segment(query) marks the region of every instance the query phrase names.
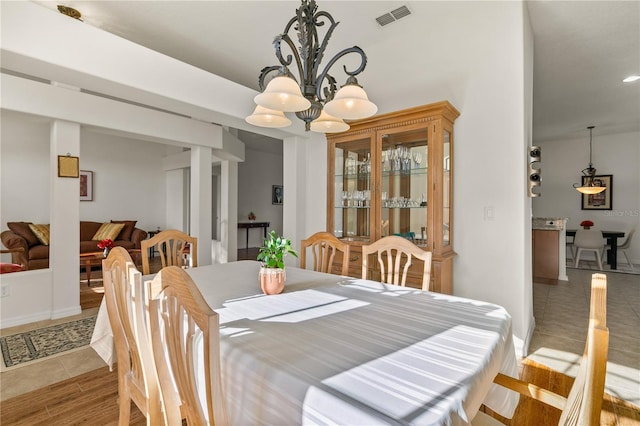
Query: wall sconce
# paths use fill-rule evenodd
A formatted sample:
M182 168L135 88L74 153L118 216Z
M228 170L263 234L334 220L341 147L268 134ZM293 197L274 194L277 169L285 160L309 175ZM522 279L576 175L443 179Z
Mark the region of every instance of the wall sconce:
M541 169L537 168L534 168L534 163L539 163L541 160L541 148L538 146L532 146L529 148L528 171L528 196L533 198L534 197L539 197L541 194L541 192L534 192L534 188L540 187L541 183Z

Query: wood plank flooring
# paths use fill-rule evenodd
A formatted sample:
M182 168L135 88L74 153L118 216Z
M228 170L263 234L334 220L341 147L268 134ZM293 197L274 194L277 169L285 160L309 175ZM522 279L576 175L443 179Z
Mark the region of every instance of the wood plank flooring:
M4 401L0 411L0 424L4 426L13 425L116 425L118 420L118 380L116 371L110 372L107 366L77 377ZM513 419L504 422L509 425L526 426L540 426L557 424L560 412L523 396ZM548 388L566 396L572 383L573 379L534 362L526 360L523 364L522 375L523 379ZM601 421L601 425L610 425L625 426L640 425L640 408L605 394ZM145 425L145 418L137 408L132 404L130 425Z

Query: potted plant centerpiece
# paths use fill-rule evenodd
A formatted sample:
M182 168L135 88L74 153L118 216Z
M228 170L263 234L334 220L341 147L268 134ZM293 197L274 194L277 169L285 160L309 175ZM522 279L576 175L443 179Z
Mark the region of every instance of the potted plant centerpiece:
M283 291L286 276L285 271L284 257L289 253L297 258L297 253L292 249L290 240L277 235L276 231L271 231L267 238L265 238L263 247L260 248L257 260L263 262L259 274L261 289L265 295L278 294Z

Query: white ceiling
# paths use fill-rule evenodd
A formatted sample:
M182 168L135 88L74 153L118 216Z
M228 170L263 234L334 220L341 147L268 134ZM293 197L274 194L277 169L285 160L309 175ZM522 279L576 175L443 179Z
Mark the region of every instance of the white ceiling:
M594 135L634 131L640 131L640 82L622 84L623 77L640 73L640 1L534 1L527 2L534 33L534 87L533 130L534 142L586 136L588 125L595 125ZM282 31L299 3L295 1L64 1L65 5L81 10L85 22L258 91L257 75L264 66L277 64L272 45L273 38ZM415 79L421 79L420 87L436 91L438 85L454 84L458 72L454 57L446 63L429 63L426 55L416 52L416 48L438 38L437 25L428 19L430 11L438 7L439 2L423 1L320 1L319 8L328 11L340 24L332 36L325 58L330 58L339 50L356 44L367 52L369 62L359 81L364 85L372 100L384 97L390 92L401 93L416 86ZM377 25L375 18L404 4L408 6L413 15L382 28ZM63 2L37 1L50 9ZM426 69L425 73L403 73L401 69ZM474 41L469 39L470 52ZM473 15L461 18L473 20Z

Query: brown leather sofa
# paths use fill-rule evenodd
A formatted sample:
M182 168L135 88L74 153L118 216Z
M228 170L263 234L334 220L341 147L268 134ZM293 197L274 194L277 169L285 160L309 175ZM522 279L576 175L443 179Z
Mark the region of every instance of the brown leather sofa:
M41 243L29 227L29 222L7 222L9 229L0 233L0 238L5 247L10 250L22 248L23 249L12 253L12 263L23 265L25 270L42 269L49 267L49 246ZM140 242L147 237L147 232L135 227L136 221L118 221L112 220L113 223L124 223L125 225L114 241L114 245L129 249L140 249ZM102 250L97 245L98 241L92 239L102 224L102 222L80 221L80 253L98 252Z

